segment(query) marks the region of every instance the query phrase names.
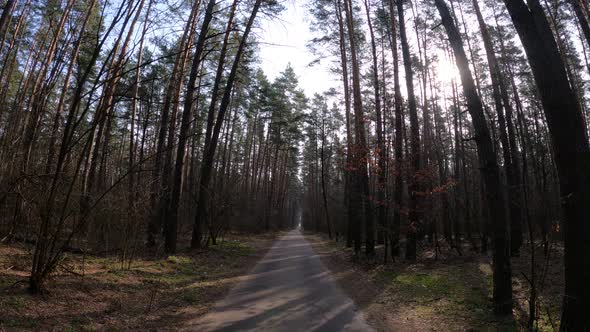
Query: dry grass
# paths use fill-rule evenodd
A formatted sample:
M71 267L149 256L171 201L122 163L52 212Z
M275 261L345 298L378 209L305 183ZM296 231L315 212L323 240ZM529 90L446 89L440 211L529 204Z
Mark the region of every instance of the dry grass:
M40 296L29 295L25 284L18 281L26 280L30 263L30 248L18 245L0 246L0 330L42 330L69 331L122 330L173 330L184 322L204 314L213 303L222 298L231 286L237 282L270 247L277 234L254 236L231 234L222 242L203 251L193 252L186 250L174 256L146 254L133 261L130 269L122 268L118 256L95 257L91 256L69 255L58 272L53 277L46 295Z

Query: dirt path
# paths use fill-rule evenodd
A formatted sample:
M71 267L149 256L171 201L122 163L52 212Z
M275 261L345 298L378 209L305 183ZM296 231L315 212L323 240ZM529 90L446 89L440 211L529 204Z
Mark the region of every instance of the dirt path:
M319 257L302 235L299 230L293 230L275 242L268 254L256 265L246 278L233 289L224 300L217 303L208 314L186 325L184 330L215 331L372 331L351 299L344 294L322 263Z

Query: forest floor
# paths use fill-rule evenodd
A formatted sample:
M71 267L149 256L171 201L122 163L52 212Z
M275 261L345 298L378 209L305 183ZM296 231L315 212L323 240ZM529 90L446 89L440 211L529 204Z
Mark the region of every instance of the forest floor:
M383 247L378 247L376 259L370 260L364 258L353 261L353 253L343 245L316 234L307 234L306 237L344 290L364 312L367 320L379 331L525 331L528 317L528 301L530 289L527 279L530 275L530 250L528 246L522 250L522 254L512 260L515 308L513 318L498 318L493 315L491 302L492 292L492 270L489 258L465 249L461 257L455 252L443 251L436 260L432 251L425 249L415 265L401 262L382 265ZM537 282L539 290L537 327L539 331L558 331L563 284L562 249L554 247L547 263L541 249L536 250L537 262Z
M175 330L185 322L206 313L213 304L224 296L268 250L278 235L275 233L261 235L230 234L216 245L201 251L181 251L173 256L146 254L133 260L130 268L121 266L120 256L86 256L69 254L61 265L60 269L51 281L46 295L32 295L28 293L25 283L31 263L30 247L18 245L0 245L0 331L28 330L59 331L134 330Z

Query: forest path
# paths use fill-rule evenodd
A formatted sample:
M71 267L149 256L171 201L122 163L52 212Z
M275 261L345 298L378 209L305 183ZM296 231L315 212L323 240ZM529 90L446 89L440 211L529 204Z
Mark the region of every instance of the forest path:
M184 330L207 331L372 331L351 299L345 295L333 279L308 241L303 236L299 230L293 230L276 241L264 258L252 270L228 295L225 299L217 303L208 314L191 322Z

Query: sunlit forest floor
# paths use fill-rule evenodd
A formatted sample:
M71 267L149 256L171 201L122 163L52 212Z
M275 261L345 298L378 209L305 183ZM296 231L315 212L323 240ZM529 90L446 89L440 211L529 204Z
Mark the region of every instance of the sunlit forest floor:
M492 310L492 271L489 258L473 252L467 246L461 256L444 245L436 260L433 252L426 247L422 248L422 255L416 264L408 264L400 261L383 266L383 246L378 247L377 259L369 260L363 257L353 261L353 250L344 248L344 243L331 241L322 236L308 234L307 238L321 256L324 263L334 274L336 280L364 312L370 323L380 331L525 331L528 317L528 301L530 289L530 246L524 246L520 257L512 258L514 296L515 300L514 318L501 319L494 316ZM537 260L537 283L539 290L537 327L539 331L558 331L563 284L562 258L563 252L561 248L551 248L549 262L545 260L542 248L538 248L536 252Z
M262 235L229 234L216 245L201 251L180 251L178 255L170 256L144 253L131 262L131 266L121 264L120 255L94 256L68 255L51 281L48 293L41 296L30 295L27 291L25 282L30 269L31 259L30 248L20 244L0 245L0 330L30 330L81 331L138 329L145 330L175 330L187 321L205 313L212 304L223 297L228 290L263 256L270 247L277 234L271 233ZM181 246L188 248L188 238Z
M131 267L122 265L119 254L98 256L69 254L52 280L47 294L40 296L29 295L25 283L31 263L30 247L20 244L0 245L0 330L39 330L84 331L133 329L152 330L175 330L186 322L205 313L218 300L268 251L277 233L261 235L230 234L218 244L205 250L192 252L185 250L174 256L143 253L132 261ZM306 234L307 238L345 291L365 313L368 320L378 331L517 331L525 329L528 316L528 301L530 289L530 246L525 246L520 256L512 259L515 304L514 319L499 319L493 315L491 306L492 286L492 272L489 258L464 248L462 257L442 243L437 260L429 246L424 246L417 264L408 264L401 261L382 265L383 246L379 246L375 260L363 258L352 260L352 250L318 235ZM552 246L548 262L541 247L537 245L536 256L537 264L536 279L539 290L537 327L541 331L552 331L558 328L563 285L562 248ZM188 248L188 239L184 239L183 248Z

